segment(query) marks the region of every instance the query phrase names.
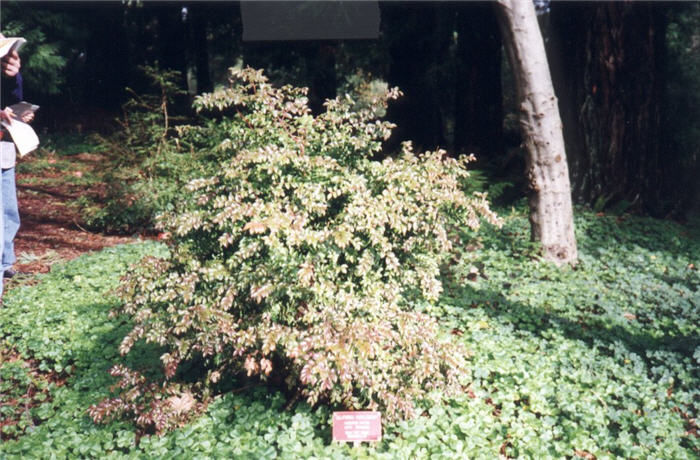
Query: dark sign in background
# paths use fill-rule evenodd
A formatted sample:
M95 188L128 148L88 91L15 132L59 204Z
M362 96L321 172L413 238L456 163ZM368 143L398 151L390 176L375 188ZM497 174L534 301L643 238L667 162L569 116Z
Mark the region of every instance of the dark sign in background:
M245 1L240 3L243 26L243 41L317 40L348 39L376 39L379 35L380 14L377 1Z

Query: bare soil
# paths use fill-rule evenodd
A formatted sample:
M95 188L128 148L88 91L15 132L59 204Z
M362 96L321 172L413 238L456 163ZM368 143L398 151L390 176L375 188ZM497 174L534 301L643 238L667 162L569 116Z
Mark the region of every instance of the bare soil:
M69 171L43 170L37 173L22 173L22 168L18 166L17 187L21 226L15 240L15 251L17 259L14 269L21 273L32 274L49 272L52 265L58 262L72 259L88 252L101 250L103 248L133 241L133 237L98 234L86 230L81 220L78 208L71 202L85 194L100 195L100 184L88 186L79 186L60 179L66 174L81 175L86 170L91 170L100 164L100 155L84 153L72 157L71 161L75 163L75 170ZM30 157L23 161L39 161Z

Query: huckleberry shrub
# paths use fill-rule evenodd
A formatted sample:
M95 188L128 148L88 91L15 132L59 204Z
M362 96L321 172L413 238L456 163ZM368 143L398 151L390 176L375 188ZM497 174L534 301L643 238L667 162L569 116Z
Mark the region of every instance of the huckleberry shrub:
M196 98L195 109L212 117L205 125L180 128L180 135L205 141L220 164L214 174L191 181L183 193L182 203L175 211L159 217L159 228L171 235L169 257L146 259L127 274L119 291L125 304L116 312L130 316L134 326L120 347L125 355L138 340L160 344L168 350L161 356L166 378L173 378L181 364L197 358L207 370L200 383L204 389L242 372L265 380L277 377L313 405L321 403L338 407L381 410L389 421L416 415L416 402L456 392L468 382L468 351L441 332L436 320L415 308L436 301L442 289L438 276L440 265L454 243L447 221L475 229L483 219L498 224L483 194L465 194L460 187L468 175L464 166L470 158L452 159L442 151L415 154L407 142L399 156L373 161L394 125L376 117L400 92L394 88L362 109L348 96L326 101L326 112L314 117L308 108L305 88L272 87L259 70L231 71L230 85Z

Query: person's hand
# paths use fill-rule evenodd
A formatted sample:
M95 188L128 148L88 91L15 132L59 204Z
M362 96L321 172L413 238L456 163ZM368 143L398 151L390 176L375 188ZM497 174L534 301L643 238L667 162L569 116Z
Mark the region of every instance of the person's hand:
M0 111L0 121L4 121L10 124L11 124L13 115L14 113L11 108L7 107L4 110Z
M19 56L15 50L11 52L1 59L1 67L3 75L8 77L12 77L16 76L19 71L21 67L21 61Z

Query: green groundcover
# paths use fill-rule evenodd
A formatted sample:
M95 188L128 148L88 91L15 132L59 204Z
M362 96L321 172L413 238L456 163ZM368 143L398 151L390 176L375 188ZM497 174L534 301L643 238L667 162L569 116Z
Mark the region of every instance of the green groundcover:
M467 458L645 458L699 458L700 446L694 422L700 403L700 233L698 227L627 216L603 216L580 211L576 220L580 262L576 268L558 269L538 259L535 248L528 242L527 220L522 211L503 212L506 222L503 229L483 228L476 243L456 250L451 264L444 272L445 293L439 302L425 310L438 317L451 339L462 341L472 353L470 364L473 381L468 392L439 406L426 407L422 417L384 428L384 437L378 444L355 447L331 442L330 409L299 404L286 411L284 395L256 382L216 397L205 413L185 427L165 435L136 438L134 427L126 420L98 426L86 414L88 407L106 397L115 381L106 371L115 363L124 363L157 377L160 349L143 345L124 359L116 349L129 327L125 319L107 316L118 301L112 293L127 266L145 255L166 255L165 245L143 241L104 250L53 267L51 273L25 282L7 292L0 314L0 343L5 357L0 363L0 412L3 435L0 458ZM60 375L61 385L40 375Z

